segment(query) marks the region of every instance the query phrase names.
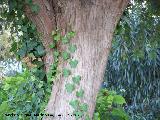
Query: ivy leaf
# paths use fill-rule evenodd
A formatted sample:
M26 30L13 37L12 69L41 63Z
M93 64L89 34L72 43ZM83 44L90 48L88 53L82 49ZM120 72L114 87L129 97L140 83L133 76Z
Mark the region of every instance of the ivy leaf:
M82 76L78 75L74 77L72 77L72 81L76 84L80 84L79 83L81 79L81 77Z
M76 120L79 120L83 115L84 114L80 111L74 111L73 113L75 116Z
M98 112L94 113L94 120L100 120L100 116Z
M45 55L45 50L43 46L41 45L39 45L35 48L39 56L41 56Z
M63 71L63 75L64 77L68 77L70 74L71 73L69 69L64 68Z
M27 48L25 43L24 42L22 46L17 53L17 56L18 54L21 58L25 56L27 52Z
M80 105L80 110L84 112L87 112L88 110L88 105L86 103L82 103L84 104Z
M65 36L63 37L62 38L62 42L63 44L67 44L69 41L67 37Z
M18 43L14 41L11 46L10 52L15 52L17 49L17 45Z
M67 83L65 86L66 90L68 93L72 93L75 88L74 84Z
M38 85L38 88L41 88L43 85L43 81L40 81Z
M31 6L31 11L37 14L38 13L40 9L39 5L35 4Z
M65 60L69 59L70 55L68 52L64 51L63 53L62 51L62 56L64 60Z
M45 76L45 74L44 70L40 69L42 70L37 70L34 74L39 80L43 80Z
M53 55L54 53L54 57L58 57L59 56L59 52L58 51L54 51Z
M83 89L79 89L81 90L76 92L76 96L82 98L84 95L84 90Z
M68 48L71 53L74 53L77 49L76 45L70 45L69 48Z
M77 100L71 100L69 103L69 105L71 105L73 109L77 110L79 106L79 101Z
M78 61L76 60L71 60L69 63L71 67L72 68L76 68L78 63Z
M61 37L60 33L55 34L53 35L53 39L56 41L59 41Z
M37 42L35 41L27 41L27 46L28 52L33 50L37 45Z
M74 37L75 36L75 32L71 31L72 32L67 33L67 37L70 38Z
M114 103L113 102L113 98L114 99L113 95L109 95L107 98L107 102L110 104Z
M53 43L49 45L49 48L53 48L52 49L55 47L55 43Z
M85 118L85 120L91 120L88 114L87 114ZM101 120L99 119L93 119L96 120Z
M129 117L122 108L113 108L112 113L113 116L118 116L116 117L121 118L125 120L129 120Z
M114 103L122 105L122 104L126 103L125 99L121 96L119 95L114 95L113 101Z
M23 32L27 32L27 26L22 26L21 28Z

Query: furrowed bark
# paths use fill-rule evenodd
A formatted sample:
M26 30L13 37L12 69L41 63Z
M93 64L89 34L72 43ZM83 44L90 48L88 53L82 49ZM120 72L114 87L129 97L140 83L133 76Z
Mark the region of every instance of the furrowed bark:
M43 42L45 47L49 52L48 45L51 41L51 37L49 33L54 28L63 29L63 32L68 32L72 30L76 32L76 36L71 40L71 44L75 44L77 46L77 50L71 57L79 61L78 65L75 69L71 69L72 74L68 78L64 78L61 73L55 81L52 89L52 93L50 99L46 108L46 112L50 114L54 114L54 117L44 117L43 120L75 120L75 118L72 114L73 110L69 103L72 100L77 98L75 94L76 91L82 88L85 92L83 98L78 100L84 103L87 103L89 107L88 112L90 117L92 118L94 112L97 94L103 79L105 68L107 61L107 57L109 53L111 46L111 42L113 34L115 27L128 3L128 0L48 0L50 7L55 15L51 14L44 14L46 13L44 5L44 0L36 0L34 1L41 5L43 9L40 12L38 17L34 16L28 16L36 25L40 27L38 31L44 33ZM82 78L79 86L76 86L76 90L72 94L68 94L65 89L65 83L72 83L72 76L79 74ZM58 68L61 72L63 68L70 68L68 62L61 60ZM65 45L59 45L58 48L61 51L68 49ZM39 18L39 17L43 19L43 25ZM48 16L53 15L54 20ZM48 59L46 61L50 63L53 62ZM83 116L81 119L82 120L86 119ZM50 58L50 56L47 57Z

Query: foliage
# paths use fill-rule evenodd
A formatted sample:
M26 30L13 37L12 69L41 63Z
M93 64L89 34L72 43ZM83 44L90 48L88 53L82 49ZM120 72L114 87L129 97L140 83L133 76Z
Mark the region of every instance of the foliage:
M143 119L152 120L159 119L160 109L159 102L159 93L160 93L159 89L160 83L159 85L160 73L159 75L160 67L160 49L159 51L160 45L160 32L159 34L160 26L160 17L153 15L150 9L150 4L145 3L144 5L137 3L134 4L136 5L132 5L124 14L115 32L114 37L112 44L112 48L107 67L106 74L105 78L107 83L107 88L112 90L119 91L119 93L123 93L125 97L128 104L126 108L132 117L132 119Z
M22 59L27 65L32 70L30 75L24 79L18 76L6 79L6 81L11 81L7 79L15 80L19 85L12 83L8 86L8 82L4 82L4 86L6 86L2 89L3 97L5 93L7 98L3 98L1 105L2 109L1 112L8 111L18 113L16 114L30 112L34 114L43 111L44 106L47 101L46 99L49 95L52 81L55 77L58 72L57 65L58 67L59 57L63 57L64 60L69 61L70 67L75 69L78 64L78 60L70 60L70 54L76 52L77 48L75 45L69 44L71 38L75 36L75 32L71 31L62 36L59 31L53 31L52 35L53 37L53 43L48 47L54 50L54 58L55 62L50 66L50 70L47 74L47 81L46 78L46 74L44 71L44 66L42 58L45 54L45 51L40 39L40 36L37 32L35 25L30 22L24 15L23 10L24 4L27 4L36 15L40 9L38 5L32 3L32 0L9 0L8 3L4 0L1 3L0 9L2 10L1 19L2 22L5 23L5 27L1 26L0 27L3 31L4 28L11 28L11 35L12 45L11 51L15 53L18 58ZM125 88L129 94L126 96L127 102L133 95L135 101L140 101L139 92L135 92L135 89L141 90L143 85L146 85L143 96L148 96L149 92L153 92L153 89L151 89L151 79L148 81L143 77L149 73L149 79L151 76L152 71L144 73L139 70L143 70L147 66L149 70L155 62L157 50L159 43L160 42L156 39L158 35L155 31L160 30L158 25L159 21L158 17L154 18L150 13L147 8L143 7L140 10L135 7L130 7L133 9L130 14L126 12L126 16L129 15L129 20L127 17L123 17L120 24L115 32L115 37L113 41L113 49L111 53L114 55L110 57L109 63L112 61L111 68L109 68L110 76L108 77L112 79L111 86L115 83L118 90L122 88L121 83L122 83L124 87L134 88L132 89ZM103 115L107 114L109 118L114 117L114 119L128 119L122 108L122 104L125 103L124 98L112 92L108 92L109 95L100 95L97 101L97 112L99 112L95 114L95 119L97 120L101 118L106 119ZM76 91L77 99L72 101L71 100L69 104L73 107L75 115L77 120L82 114L87 112L88 106L84 103L80 103L78 99L82 99L84 92L82 88L80 91ZM79 84L81 77L80 75L75 75L72 79L72 83L66 83L66 89L69 93L73 92L75 86ZM59 52L56 47L57 42L63 42L61 43L69 47L62 53ZM61 71L64 77L68 77L71 73L70 69L65 68ZM140 61L144 61L146 58L150 62L145 62L146 66L140 65L137 63ZM136 69L136 73L131 72L131 74L129 75L126 71L134 70L132 69ZM121 64L118 60L124 61L128 66ZM117 77L120 74L124 74L124 77L121 79ZM153 81L154 85L158 84L157 81L155 83L156 75L154 74L155 77ZM157 67L154 66L153 71L157 73ZM144 84L139 80L141 78L140 74L144 80ZM124 83L122 82L125 78L129 78L130 75L130 80L128 79ZM14 39L14 35L18 36L18 41ZM25 118L23 116L17 116L17 119ZM149 28L142 31L138 28ZM7 87L12 87L13 84L14 89L10 89L11 91ZM86 120L90 119L86 113ZM135 75L137 79L133 79L133 75ZM154 26L146 23L151 22ZM107 112L108 108L113 110ZM6 94L10 94L9 93L14 95L8 96ZM150 37L144 41L144 40L148 36ZM38 119L32 117L29 119ZM116 60L116 56L120 56ZM119 66L123 67L120 70ZM132 85L134 81L136 84ZM135 13L134 9L137 9ZM143 16L147 16L147 18ZM116 107L114 106L116 103Z
M5 60L13 56L13 53L10 52L11 44L11 42L8 36L9 36L7 32L3 32L2 36L1 34L0 37L0 44L1 42L0 47L0 61Z
M42 81L40 81L27 70L22 74L17 74L16 76L12 77L6 77L4 81L2 82L0 92L1 99L0 100L0 120L15 119L19 120L17 119L30 120L28 119L36 120L41 118L43 116L36 116L33 114L37 114L44 113L44 108L48 100L49 94L50 96L51 87L50 83L46 83ZM7 116L4 114L12 114L10 113L18 114L15 116ZM26 117L26 114L30 114L33 116L30 116Z
M116 94L117 93L113 91L109 91L105 89L101 89L97 97L96 105L96 109L95 113L99 115L97 115L95 117L97 116L97 119L94 119L96 120L98 119L103 120L129 120L129 116L126 113L123 108L124 104L126 104L126 103L125 99L121 96Z

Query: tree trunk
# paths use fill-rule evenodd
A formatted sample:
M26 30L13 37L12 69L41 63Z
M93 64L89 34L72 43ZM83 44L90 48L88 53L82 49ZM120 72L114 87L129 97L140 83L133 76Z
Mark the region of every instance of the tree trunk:
M48 44L51 40L50 34L51 32L51 28L56 29L56 28L63 29L63 32L68 32L72 30L76 32L76 36L69 42L77 46L77 50L71 57L74 59L78 60L78 64L76 68L71 70L71 74L68 78L64 78L61 73L55 81L52 89L52 93L50 99L46 108L46 112L50 114L54 114L55 117L45 117L44 120L73 120L75 119L72 114L74 109L69 105L69 101L76 99L75 91L76 91L82 88L85 92L84 93L84 97L78 100L84 103L88 103L88 113L91 119L93 117L94 109L95 109L96 97L102 82L107 61L107 57L109 53L111 46L111 42L114 30L119 19L128 3L128 0L53 0L55 1L49 0L33 0L40 5L41 9L40 13L37 15L29 15L27 11L27 16L37 25L39 32L43 32L43 42L46 49L51 52L48 48ZM65 87L66 83L71 83L73 75L80 75L81 77L80 85L76 87L76 89L72 94L67 93ZM64 61L59 63L59 70L62 70L62 68L70 68L68 62ZM59 50L66 50L66 45L59 45ZM53 60L46 59L46 63L48 62L51 64ZM51 58L49 53L48 55L47 53L46 58ZM42 18L41 22L38 18ZM85 120L82 117L81 120Z

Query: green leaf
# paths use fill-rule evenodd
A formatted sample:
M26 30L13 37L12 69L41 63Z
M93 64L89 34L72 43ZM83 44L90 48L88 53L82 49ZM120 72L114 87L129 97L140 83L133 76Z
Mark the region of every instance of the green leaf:
M96 120L100 120L100 116L98 112L94 113L94 118L92 119Z
M58 57L59 56L59 52L58 51L54 51L53 55L54 53L54 57Z
M32 0L26 0L24 1L28 4L32 4Z
M87 112L88 110L88 105L86 103L82 103L84 104L80 105L80 110L84 112Z
M66 60L70 58L70 54L68 52L64 51L63 53L62 51L62 56L64 60Z
M24 48L20 49L19 50L17 53L22 59L26 54L26 49L22 49Z
M56 41L58 41L62 38L61 37L60 33L55 34L53 35L53 39Z
M83 89L79 89L81 90L76 92L76 96L82 98L84 95L84 90Z
M25 56L27 52L27 48L25 43L24 42L22 46L17 53L17 55L21 56L19 57L24 57Z
M77 49L76 45L70 45L69 48L68 48L71 53L74 53Z
M71 73L69 69L64 68L63 71L64 72L62 72L64 77L68 77L70 74Z
M37 41L27 41L27 46L28 52L32 51L37 45Z
M27 26L22 26L21 28L23 32L27 32Z
M69 103L69 105L71 105L73 109L78 110L79 105L79 101L77 100L71 100Z
M43 46L42 45L38 45L36 48L37 51L39 56L44 56L45 54L45 50Z
M72 68L76 68L78 63L78 61L76 60L71 60L69 63L71 67Z
M88 114L85 116L85 120L91 120ZM100 119L95 119L98 120Z
M43 81L40 81L38 85L38 88L41 88L43 85Z
M34 3L31 7L31 11L37 14L38 13L40 9L39 5L35 4Z
M0 106L1 110L0 108L0 113L4 113L9 111L10 110L8 104L8 102L7 101L3 101L1 105Z
M114 103L113 102L113 98L114 99L113 95L109 95L107 98L107 102L110 104Z
M112 115L117 117L118 118L120 119L118 120L129 120L129 117L122 108L114 108L112 111Z
M69 39L65 36L63 37L62 38L62 42L63 44L67 44L69 41Z
M74 77L72 77L72 81L76 84L80 84L79 83L81 79L81 77L82 76L78 75Z
M73 113L75 116L76 120L78 120L83 116L83 112L79 111L74 111Z
M72 93L75 88L74 84L67 83L65 86L66 90L68 93Z
M52 49L55 47L55 43L53 43L49 45L49 48L53 48Z
M67 33L67 37L70 38L74 37L75 36L75 32L71 31L72 32Z
M125 99L121 96L119 95L114 95L113 102L116 104L121 104L119 105L126 103Z
M17 45L18 43L14 41L11 45L10 53L11 52L16 52L17 49Z

